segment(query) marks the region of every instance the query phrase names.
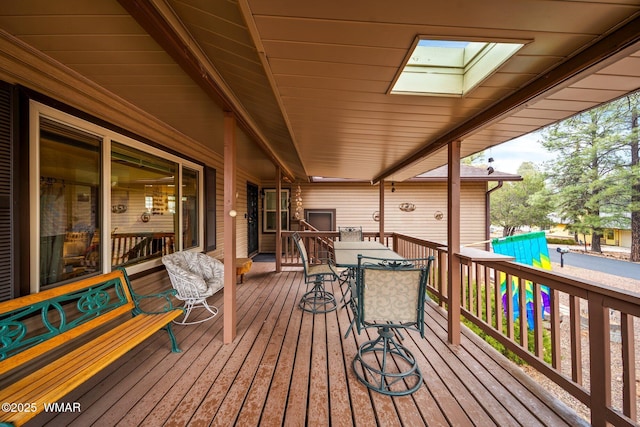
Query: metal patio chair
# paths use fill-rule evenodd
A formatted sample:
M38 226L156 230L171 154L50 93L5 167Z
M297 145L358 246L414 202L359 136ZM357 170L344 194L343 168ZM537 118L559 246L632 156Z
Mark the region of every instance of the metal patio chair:
M338 277L335 267L329 259L324 260L316 259L313 261L321 261L314 263L310 260L304 243L301 237L298 233L294 233L292 237L297 247L303 266L305 282L307 284L313 283L312 289L303 295L299 303L300 308L311 313L326 313L335 310L337 305L334 295L325 289L324 283L328 281L335 281Z
M423 377L414 355L396 338L396 333L402 338L399 329L416 330L424 339L424 308L427 278L433 257L417 259L393 260L359 256L356 274L356 286L357 298L355 323L359 334L364 328L377 328L378 337L360 345L353 361L354 372L358 379L370 389L386 395L406 395L415 392L423 384Z

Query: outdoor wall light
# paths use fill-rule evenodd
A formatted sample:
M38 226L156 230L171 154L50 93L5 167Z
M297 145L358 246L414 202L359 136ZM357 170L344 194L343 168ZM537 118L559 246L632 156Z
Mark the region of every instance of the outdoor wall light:
M237 211L235 210L230 210L229 212L229 216L233 218L235 218L237 215Z

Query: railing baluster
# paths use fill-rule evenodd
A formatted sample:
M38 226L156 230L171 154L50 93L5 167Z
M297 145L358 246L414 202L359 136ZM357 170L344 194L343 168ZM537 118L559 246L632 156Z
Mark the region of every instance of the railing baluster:
M534 302L533 300L534 318L534 345L535 353L539 358L544 358L543 333L543 325L542 300L541 293L542 295L541 285L538 283L532 283Z
M465 272L468 268L465 263L461 263L460 267L461 271L462 280L461 281L461 306L468 309L468 299L467 301L469 284L468 279L469 275L467 273L465 276Z
M518 276L518 287L520 322L520 343L522 347L528 351L528 316L526 297L526 284L524 279ZM533 326L536 327L535 321Z
M506 274L506 286L507 292L506 291L507 299L506 297L507 308L507 337L513 340L514 336L514 316L513 293L513 289L512 282L513 278L511 274Z
M439 251L438 259L439 281L438 286L440 291L444 298L440 303L440 307L445 307L449 300L448 295L446 283L447 283L447 274L448 276L447 267L447 253L444 251Z
M636 398L637 394L636 385L635 352L634 318L624 313L621 313L621 344L623 367L623 413L628 417L634 420L637 420L637 403Z
M503 334L503 310L504 310L502 298L501 287L501 283L500 279L501 275L499 270L494 268L494 286L495 302L496 306L495 313L496 320L495 327L499 334Z
M484 306L485 314L485 321L487 324L491 324L492 317L491 316L491 297L490 276L489 278L490 271L488 267L484 266L483 269L484 291L484 298L485 308Z
M581 324L580 303L580 299L574 295L570 295L569 299L570 321L571 349L572 380L580 385L583 383L582 364L582 345Z
M552 357L552 365L554 369L560 370L562 357L561 352L560 320L559 293L557 289L549 289L550 305L550 325ZM540 339L542 342L542 329L540 332ZM538 283L536 286L541 287Z
M476 295L476 306L477 316L481 319L483 318L482 311L483 301L482 296L481 273L480 265L474 262L474 276Z

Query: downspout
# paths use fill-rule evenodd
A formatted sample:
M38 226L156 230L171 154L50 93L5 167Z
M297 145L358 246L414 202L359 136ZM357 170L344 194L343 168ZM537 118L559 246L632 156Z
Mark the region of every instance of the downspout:
M486 239L485 248L486 251L490 251L490 194L494 191L502 187L504 182L500 179L497 186L487 191L485 195L485 241Z

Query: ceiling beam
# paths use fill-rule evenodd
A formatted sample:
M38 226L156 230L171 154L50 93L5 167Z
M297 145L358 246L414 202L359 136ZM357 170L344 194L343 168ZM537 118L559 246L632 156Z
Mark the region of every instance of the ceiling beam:
M180 35L158 8L153 4L153 0L117 0L121 5L135 20L172 58L182 69L222 110L234 113L240 126L244 129L274 165L281 168L283 175L291 180L296 181L294 175L271 147L267 139L263 134L231 90L224 84L223 80L212 65L201 52L194 52L197 43L187 44Z
M498 120L518 109L526 107L528 103L533 102L555 89L560 89L560 85L566 86L583 77L585 72L592 73L607 66L613 61L629 54L632 49L637 50L636 44L640 41L640 14L636 14L633 18L608 35L602 38L590 46L557 66L547 73L534 80L529 84L494 104L452 130L434 140L427 143L416 151L375 177L372 182L376 183L436 152L453 141L461 139L480 128Z

